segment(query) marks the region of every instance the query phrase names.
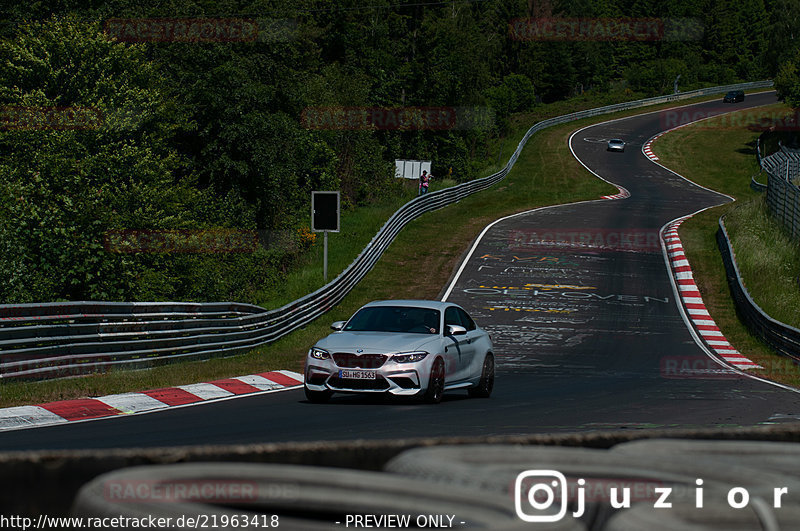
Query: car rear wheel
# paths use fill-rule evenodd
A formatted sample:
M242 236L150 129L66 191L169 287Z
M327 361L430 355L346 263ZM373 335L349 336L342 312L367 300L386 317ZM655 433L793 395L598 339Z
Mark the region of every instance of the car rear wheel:
M328 390L322 391L317 391L311 390L304 386L305 395L307 399L311 402L316 403L324 403L328 401L332 396L333 392Z
M484 361L481 377L478 383L475 387L468 389L469 396L479 398L488 398L491 394L493 388L495 376L495 368L494 359L492 354L487 354Z
M424 402L434 404L441 402L444 393L445 373L445 368L443 360L441 358L437 358L434 362L431 371L427 388L422 398Z

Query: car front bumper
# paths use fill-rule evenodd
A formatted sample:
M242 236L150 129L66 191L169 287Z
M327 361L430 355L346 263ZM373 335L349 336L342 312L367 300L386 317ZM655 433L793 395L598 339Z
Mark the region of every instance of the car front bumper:
M331 359L322 360L308 357L306 361L305 376L305 387L312 391L330 391L348 393L386 393L405 396L418 394L422 389L427 389L430 370L434 356L428 355L425 359L415 363L399 364L388 361L378 368L370 369L356 369L349 367L340 367ZM365 371L375 371L377 377L373 379L357 379L342 377L342 371L352 370Z

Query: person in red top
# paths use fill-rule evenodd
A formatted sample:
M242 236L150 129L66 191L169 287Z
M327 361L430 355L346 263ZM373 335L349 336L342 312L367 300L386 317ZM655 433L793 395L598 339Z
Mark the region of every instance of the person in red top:
M422 174L419 178L419 195L423 195L427 193L430 181L430 177L431 179L432 175L428 174L426 170L423 170Z

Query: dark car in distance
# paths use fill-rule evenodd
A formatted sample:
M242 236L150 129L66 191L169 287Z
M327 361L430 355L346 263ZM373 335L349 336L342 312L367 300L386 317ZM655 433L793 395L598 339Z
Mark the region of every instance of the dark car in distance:
M744 101L745 95L742 90L736 90L734 91L730 91L724 96L723 101L725 103L734 103Z

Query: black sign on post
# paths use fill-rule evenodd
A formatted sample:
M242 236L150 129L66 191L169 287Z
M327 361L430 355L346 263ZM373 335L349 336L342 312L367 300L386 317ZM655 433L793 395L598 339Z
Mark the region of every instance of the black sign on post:
M340 192L336 191L312 191L312 232L340 232Z
M327 284L328 242L328 232L339 232L340 214L340 193L337 191L312 191L312 232L324 232L323 271L324 280Z

